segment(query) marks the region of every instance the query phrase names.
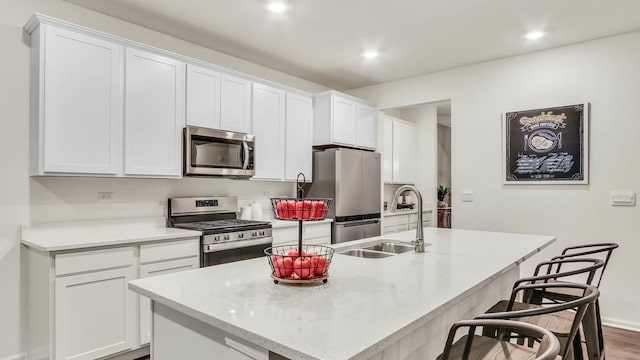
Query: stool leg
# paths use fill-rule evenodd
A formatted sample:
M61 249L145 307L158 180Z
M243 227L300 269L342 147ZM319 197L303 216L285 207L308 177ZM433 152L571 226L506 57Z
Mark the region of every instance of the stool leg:
M600 355L601 347L599 338L600 336L600 332L597 320L597 309L596 311L597 303L593 303L589 305L582 321L583 332L586 344L588 356L588 360L600 360Z
M600 309L599 304L599 299L596 299L595 303L596 319L596 324L598 332L598 338L600 354L600 359L603 360L605 359L605 349L603 333L601 317Z

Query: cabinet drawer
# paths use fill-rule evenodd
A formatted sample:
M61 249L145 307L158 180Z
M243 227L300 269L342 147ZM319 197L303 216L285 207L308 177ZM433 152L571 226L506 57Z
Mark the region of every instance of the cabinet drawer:
M385 227L392 226L403 225L407 225L408 223L408 215L404 215L388 216L384 218L384 225Z
M298 227L292 227L288 228L273 229L272 231L273 245L280 245L288 243L292 243L297 242L298 238Z
M55 275L57 276L108 269L123 267L132 266L134 254L133 247L126 247L110 249L97 250L59 254L55 256Z
M199 247L200 245L198 238L197 238L183 240L157 243L140 246L140 263L142 264L160 261L198 256L200 251Z
M321 237L331 237L331 223L325 223L321 224L304 224L304 235L305 239L309 239Z
M389 226L385 226L384 229L384 234L387 234L399 232L406 231L408 230L408 226L405 224L401 225Z

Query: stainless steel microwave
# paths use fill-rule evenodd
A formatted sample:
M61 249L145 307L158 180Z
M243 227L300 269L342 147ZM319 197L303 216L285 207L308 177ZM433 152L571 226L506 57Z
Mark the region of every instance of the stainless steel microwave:
M183 171L185 176L223 176L241 178L247 178L255 175L254 159L255 145L255 136L246 134L195 127L185 127L184 132L184 152Z

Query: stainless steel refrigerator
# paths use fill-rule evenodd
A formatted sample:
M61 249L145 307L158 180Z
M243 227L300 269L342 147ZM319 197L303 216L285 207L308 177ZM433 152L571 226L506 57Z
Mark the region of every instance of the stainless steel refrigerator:
M313 163L313 181L309 190L309 197L333 198L327 217L333 218L332 231L332 244L380 235L381 231L381 155L374 152L341 148L336 148L323 151L314 152Z

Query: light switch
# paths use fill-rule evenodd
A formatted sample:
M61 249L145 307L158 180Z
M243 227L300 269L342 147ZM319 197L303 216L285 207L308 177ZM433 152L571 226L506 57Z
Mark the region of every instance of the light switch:
M635 192L631 191L612 191L610 197L610 201L612 206L636 206L636 199Z
M473 194L472 190L463 190L461 194L461 200L464 202L473 202Z

